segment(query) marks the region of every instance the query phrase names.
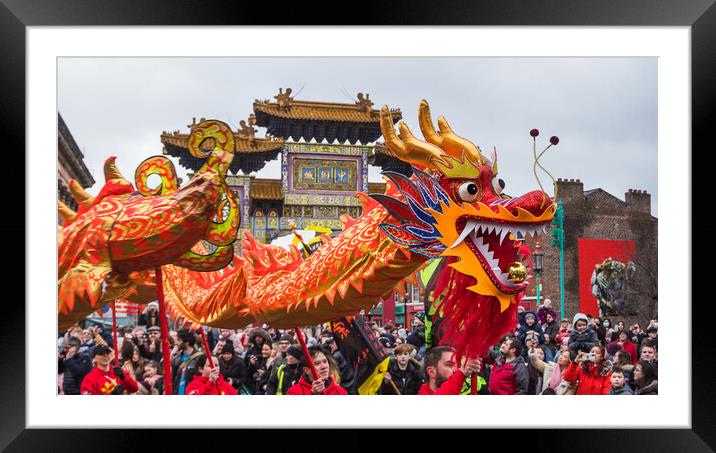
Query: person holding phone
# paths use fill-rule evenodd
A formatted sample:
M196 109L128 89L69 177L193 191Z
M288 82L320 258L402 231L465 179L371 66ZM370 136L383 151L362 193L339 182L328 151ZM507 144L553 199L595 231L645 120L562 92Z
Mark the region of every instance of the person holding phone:
M563 379L571 383L576 384L576 395L599 395L608 394L611 389L610 377L611 379L612 362L606 360L604 347L600 345L596 345L591 348L588 353L583 351L579 352L573 362L568 366L563 375Z

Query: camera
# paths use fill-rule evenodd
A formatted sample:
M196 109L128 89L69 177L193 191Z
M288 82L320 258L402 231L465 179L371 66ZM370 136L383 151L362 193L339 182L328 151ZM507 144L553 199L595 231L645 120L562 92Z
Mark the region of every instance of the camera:
M595 357L595 354L591 353L586 353L584 356L584 360L587 361L594 361Z

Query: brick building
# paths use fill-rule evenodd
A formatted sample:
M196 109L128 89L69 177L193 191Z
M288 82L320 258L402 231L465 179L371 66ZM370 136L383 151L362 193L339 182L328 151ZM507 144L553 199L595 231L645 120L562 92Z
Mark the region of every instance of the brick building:
M623 201L600 188L585 191L583 184L579 179L558 179L558 199L563 200L565 241L565 316L571 319L580 310L579 245L580 239L596 239L618 241L633 241L636 250L628 253L629 260L634 262L637 270L633 281L628 284L625 296L632 315L622 315L614 317L625 322L641 322L643 327L652 319L657 319L658 285L657 249L658 241L658 219L651 215L651 195L645 191L629 189ZM547 227L547 234L538 238L529 237L527 243L532 251L538 241L544 254L544 271L542 277L541 299L550 298L555 309L560 312L559 265L559 249L551 246L551 227ZM527 295L531 305L536 307L535 294L535 285L530 285ZM585 288L580 296L584 298ZM589 264L582 262L583 267ZM590 313L596 316L598 312Z

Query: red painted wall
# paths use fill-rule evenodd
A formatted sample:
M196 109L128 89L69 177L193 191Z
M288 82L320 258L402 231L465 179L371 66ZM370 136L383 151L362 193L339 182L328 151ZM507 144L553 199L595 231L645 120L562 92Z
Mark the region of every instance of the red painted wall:
M599 316L599 311L596 299L592 294L590 280L595 266L610 257L625 264L629 261L633 259L635 252L635 246L634 241L628 240L613 240L591 239L579 238L578 244L579 280L580 308L580 312L594 316Z

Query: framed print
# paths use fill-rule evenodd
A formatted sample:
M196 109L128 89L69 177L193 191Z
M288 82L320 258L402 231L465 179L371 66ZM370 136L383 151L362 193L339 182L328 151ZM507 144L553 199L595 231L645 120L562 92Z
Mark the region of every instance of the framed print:
M111 450L131 448L132 441L115 435L117 430L82 430L83 445L73 444L73 428L318 428L509 428L517 437L545 429L552 448L604 451L604 443L582 441L597 435L624 449L656 451L711 451L716 444L713 387L707 299L693 290L709 288L702 277L710 267L693 259L705 256L712 221L700 203L709 187L693 191L691 182L710 180L711 152L694 153L710 135L715 100L716 8L711 0L656 6L643 0L604 5L579 0L568 8L545 2L503 2L499 5L382 5L378 15L324 18L362 27L259 27L260 17L289 22L258 4L247 10L227 3L221 15L203 9L106 2L101 7L9 0L0 7L1 49L6 61L0 93L9 162L23 162L26 170L8 169L6 176L24 175L27 181L9 183L4 227L10 244L25 236L25 286L25 305L7 300L2 337L8 369L2 376L2 449L73 450L101 444ZM433 397L348 395L350 410L334 417L334 403L323 398L220 397L160 396L115 398L57 395L58 325L55 252L58 247L57 201L66 195L56 166L61 120L71 132L99 184L87 190L97 197L105 178L92 160L114 155L128 177L138 165L129 156L165 155L169 145L183 186L204 166L181 148L202 121L223 120L242 147L241 172L230 173L242 181L240 208L246 217L240 224L260 242L279 236L295 222L340 232L348 224L342 214L361 219L368 206L352 194L378 188L378 169L393 171L395 148L381 155L360 140L382 135L378 121L362 120L387 104L389 120L396 114L422 139L418 111L422 98L432 102L435 122L442 113L478 144L490 161L482 171L498 171L490 150L507 157L525 143L523 156L500 159L499 175L516 175L498 190L516 198L538 184L554 187L546 175L535 181L538 159L533 144L561 135L542 162L571 162L554 180L567 204L569 193L577 193L584 204L581 216L565 217L564 230L581 232L563 258L574 278L562 283L553 273L532 284L522 305L535 310L548 294L570 294L561 306L628 311L632 306L648 307L651 299L613 291L627 279L630 260L646 294L645 244L631 237L613 238L610 247L629 249L620 255L603 256L603 245L589 241L628 225L634 233L639 223L613 212L626 209L659 219L656 297L662 360L661 391L651 399L634 396L636 414L605 397L580 395L549 401L540 396ZM601 301L586 288L589 270L611 258L623 264L603 288ZM320 129L311 116L326 104L335 111L348 104L356 111L338 127ZM556 80L570 63L576 80L561 87L565 96L545 98L528 80ZM459 165L432 168L453 174L455 181L441 186L447 197L474 195L462 180ZM521 418L523 405L565 415L591 407L600 417ZM630 143L634 150L645 133L651 138L641 168L634 157L608 149ZM559 267L559 234L540 240L546 264ZM599 186L619 171L632 175L636 186L607 191ZM574 100L588 93L619 93L603 97L599 116ZM357 86L320 85L317 73L343 74ZM316 9L297 8L288 25L316 23ZM129 418L118 415L150 411L166 414L209 414L203 417ZM614 112L628 104L642 102L650 108L633 112L625 125ZM590 124L593 135L565 137L571 123ZM621 92L609 83L617 66L630 88ZM563 180L606 167L598 181ZM75 99L63 91L71 78L84 82ZM373 417L376 406L398 411L395 418ZM307 110L306 119L288 118L291 104ZM533 124L547 118L547 111L560 111L561 122ZM587 222L601 208L612 224ZM650 177L659 176L649 194L637 192ZM629 63L638 60L648 68L643 80ZM510 98L521 97L527 108L510 111ZM17 263L6 259L5 274L17 275ZM476 83L489 71L495 77L487 87ZM20 183L25 189L24 210L16 199ZM214 83L219 76L243 81L225 85ZM240 121L257 129L249 134L236 128ZM119 79L144 80L133 90ZM393 317L415 318L407 306ZM117 83L104 77L111 66L117 72ZM638 98L642 80L648 81L646 98ZM270 178L254 169L265 166L277 176ZM275 413L300 414L275 422ZM10 150L24 150L24 159L9 156ZM527 135L535 127L542 127L542 136ZM521 138L500 149L509 136ZM216 99L235 96L229 106ZM89 128L98 137L88 144ZM444 119L439 132L448 135ZM254 43L237 49L235 42ZM162 126L149 121L161 116ZM538 244L525 239L532 251Z

